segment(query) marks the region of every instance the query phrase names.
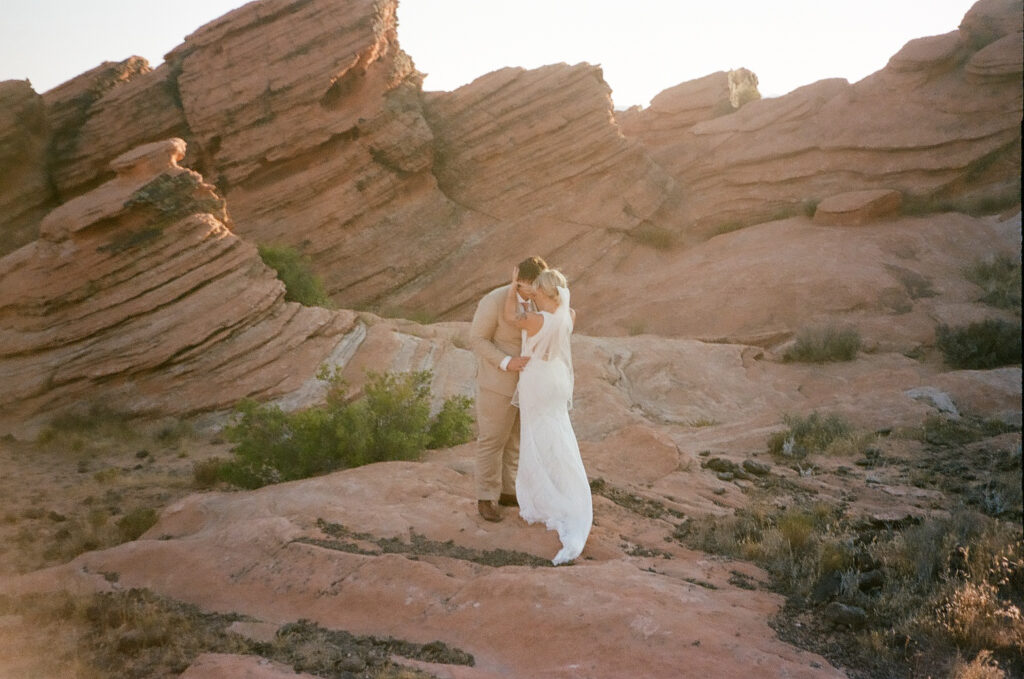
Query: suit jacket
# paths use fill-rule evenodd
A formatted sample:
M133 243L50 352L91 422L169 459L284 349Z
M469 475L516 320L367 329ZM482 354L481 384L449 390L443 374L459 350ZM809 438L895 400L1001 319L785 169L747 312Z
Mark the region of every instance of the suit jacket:
M477 381L479 388L485 389L511 397L517 385L518 372L501 370L500 363L507 356L519 356L521 352L521 330L506 322L502 316L509 285L505 285L492 291L483 297L478 304L470 329L470 347L477 357Z

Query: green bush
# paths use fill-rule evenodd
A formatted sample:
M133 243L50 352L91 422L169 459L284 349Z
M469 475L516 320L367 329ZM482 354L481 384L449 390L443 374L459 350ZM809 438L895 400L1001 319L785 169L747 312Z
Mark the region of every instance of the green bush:
M861 346L861 339L858 331L854 328L840 328L834 325L803 328L798 332L795 344L785 351L782 359L786 362L804 362L821 363L853 360Z
M267 484L303 478L335 470L379 461L415 459L425 448L455 445L469 439L472 434L471 399L460 395L448 398L436 416L430 417L430 371L402 373L370 373L361 398L348 403L344 396L344 383L337 374L321 373L329 386L325 405L287 414L278 407L246 400L237 405L237 421L225 429L225 437L234 444L234 459L219 466L218 475L220 479L245 488L256 488Z
M961 369L988 369L1008 365L1021 364L1021 320L1009 321L1001 319L988 319L983 321L953 328L943 324L937 328L936 343L950 366Z
M313 273L309 260L292 247L261 245L258 248L260 256L266 265L274 269L279 279L285 284L287 301L295 301L307 306L331 307L331 303L321 279Z
M139 507L134 509L119 519L116 523L120 536L123 541L131 541L136 539L151 528L157 521L158 515L155 509L147 507Z
M1021 262L1004 255L998 257L977 261L964 271L966 278L983 289L984 294L980 301L993 306L1020 312L1022 300L1021 293L1022 285Z
M777 432L769 437L768 446L771 453L787 457L802 458L810 454L824 452L837 442L850 437L853 433L853 428L842 418L835 414L822 415L813 411L809 416L789 415L784 416L784 422L788 427L787 431Z
M473 420L471 413L472 399L461 395L447 399L432 423L429 430L429 439L427 447L432 449L448 447L461 444L471 439L473 434L472 428Z

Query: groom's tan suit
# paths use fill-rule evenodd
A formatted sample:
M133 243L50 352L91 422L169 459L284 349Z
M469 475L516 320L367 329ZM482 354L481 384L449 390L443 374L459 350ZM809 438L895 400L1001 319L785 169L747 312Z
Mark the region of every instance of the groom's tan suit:
M481 299L474 315L470 330L471 348L477 357L477 391L476 406L479 435L476 463L476 491L478 500L498 501L499 494L514 495L519 451L519 410L510 403L518 382L518 372L502 370L501 364L507 357L519 357L521 350L521 331L504 320L503 310L508 290L507 284L490 292Z

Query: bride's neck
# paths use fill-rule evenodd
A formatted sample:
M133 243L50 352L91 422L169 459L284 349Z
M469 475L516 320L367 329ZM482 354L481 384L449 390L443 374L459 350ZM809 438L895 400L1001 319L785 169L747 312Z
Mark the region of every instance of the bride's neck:
M552 312L556 311L558 307L558 302L543 295L540 295L535 298L535 303L538 309L543 311Z

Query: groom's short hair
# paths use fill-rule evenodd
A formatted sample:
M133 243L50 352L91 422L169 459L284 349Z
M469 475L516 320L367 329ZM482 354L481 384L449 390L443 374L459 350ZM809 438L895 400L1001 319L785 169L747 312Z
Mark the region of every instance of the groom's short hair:
M518 264L518 279L527 282L533 282L541 272L548 268L547 264L540 256L531 256L524 260Z

